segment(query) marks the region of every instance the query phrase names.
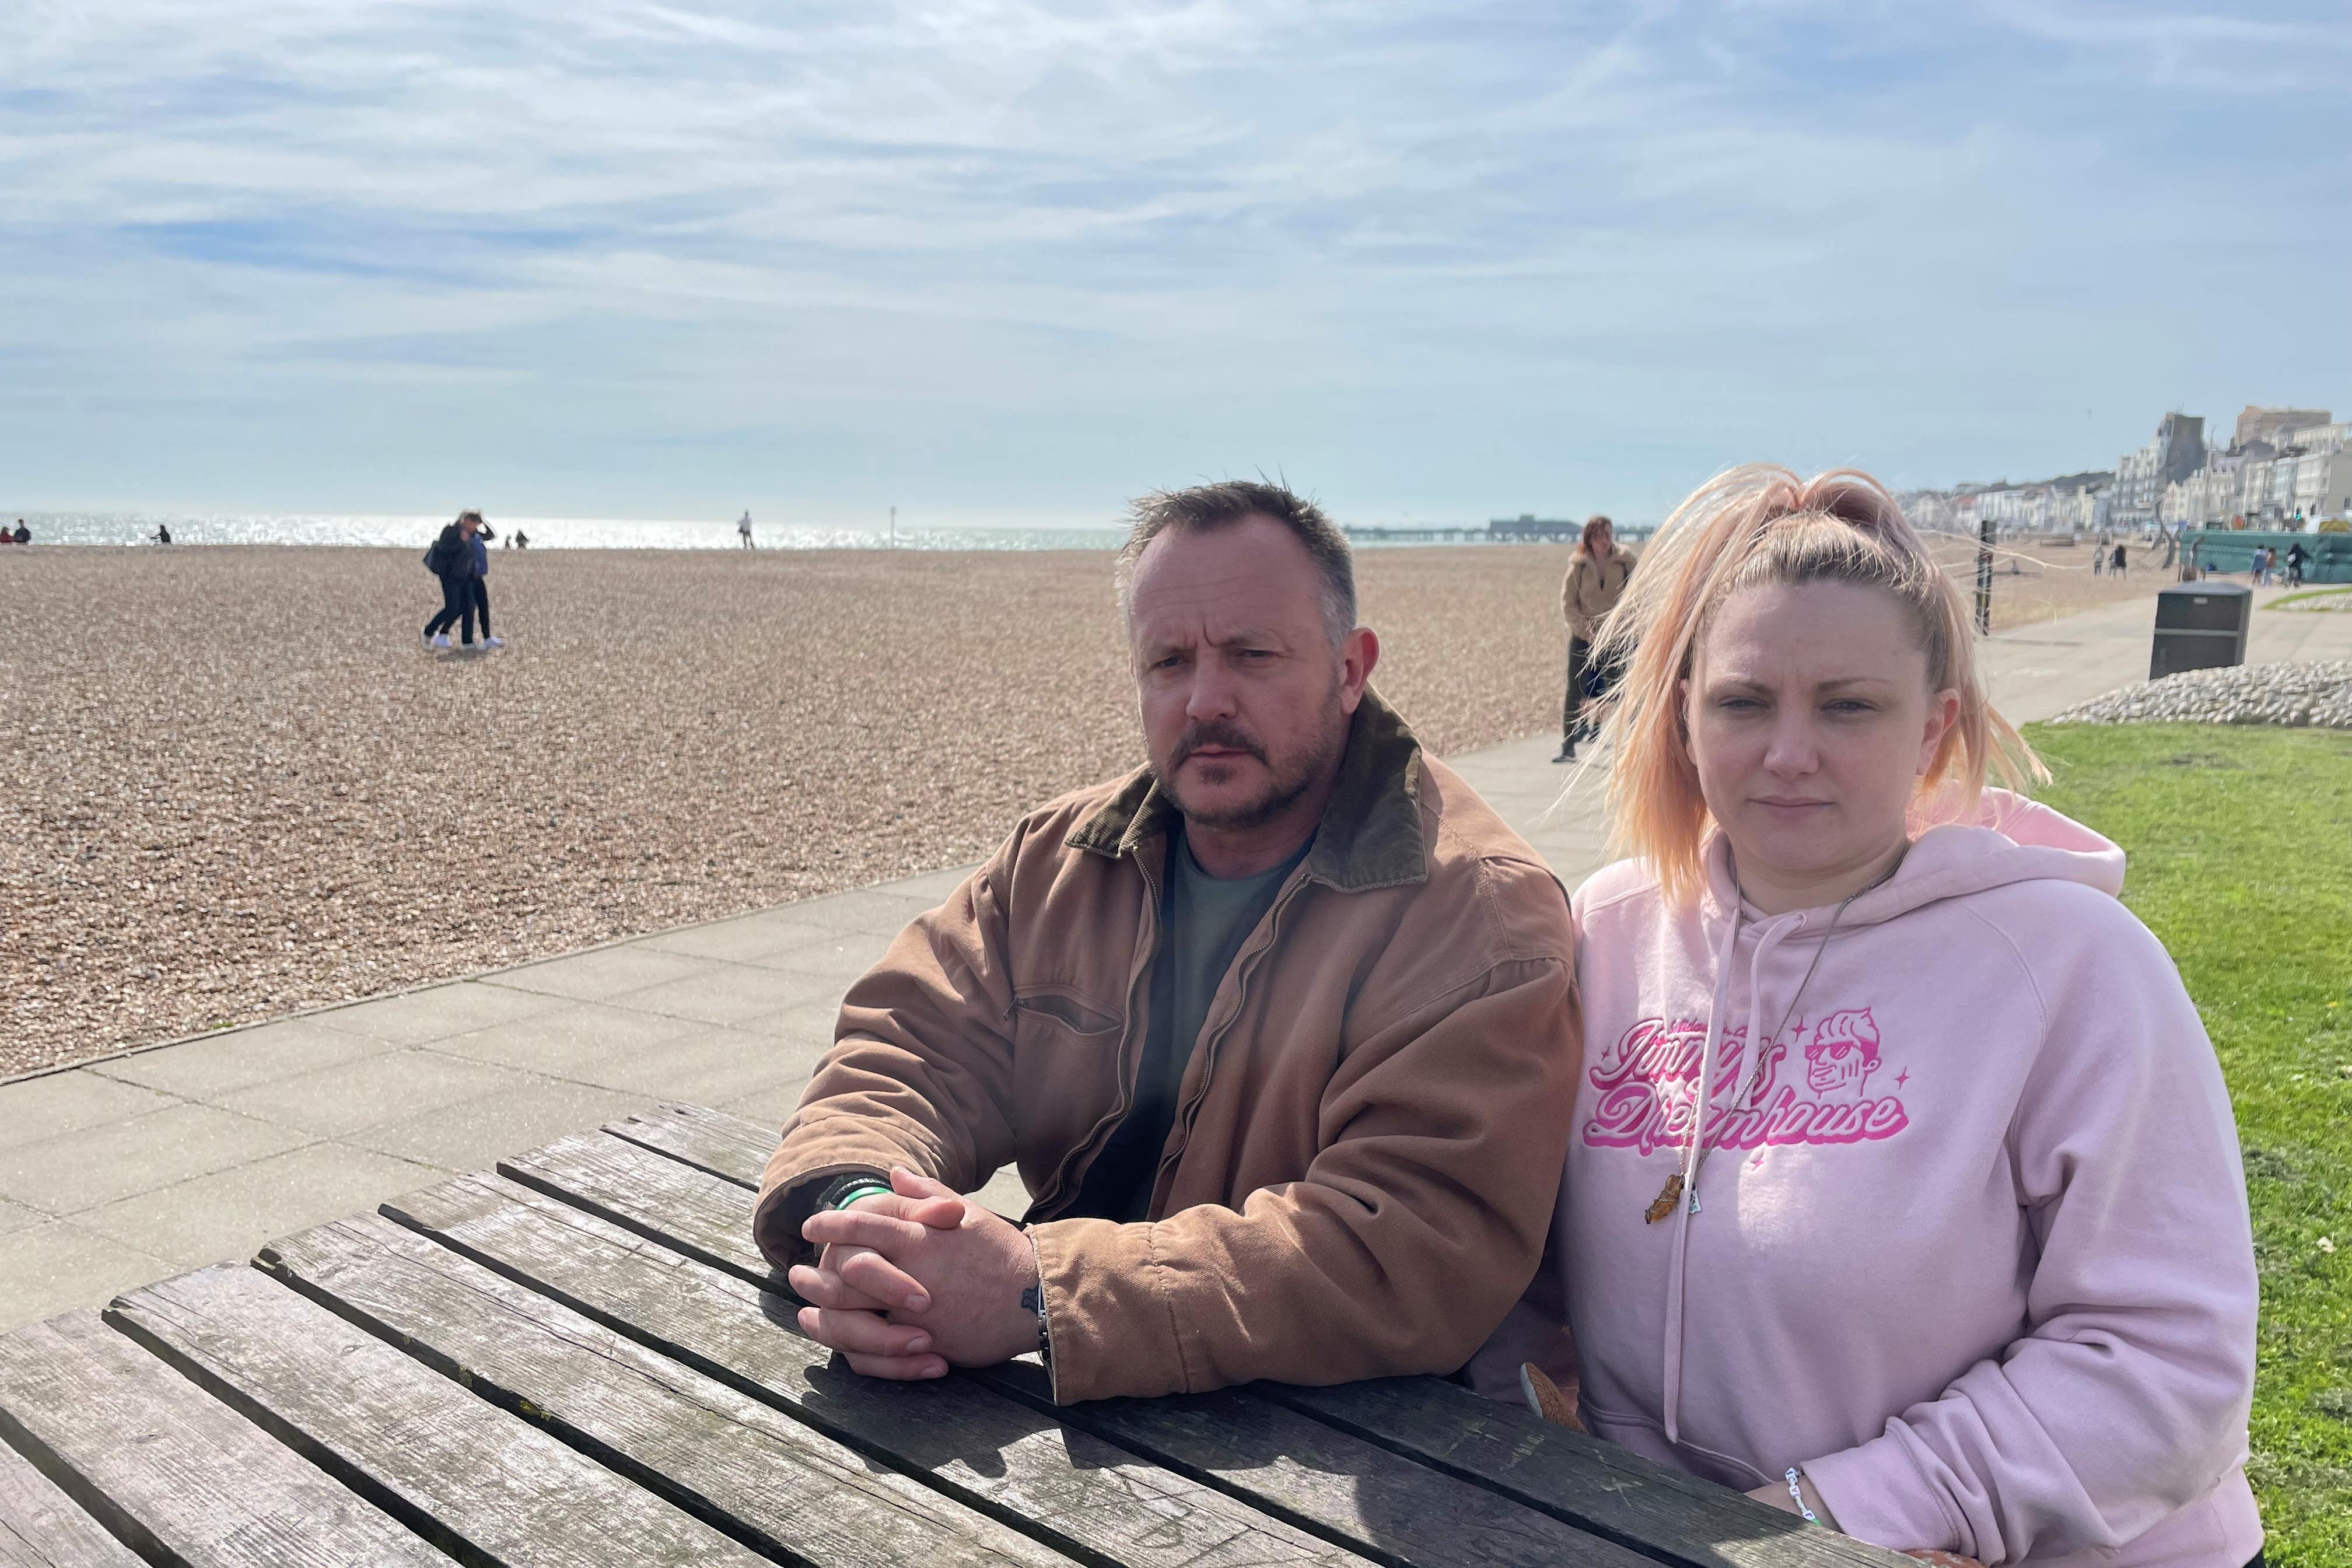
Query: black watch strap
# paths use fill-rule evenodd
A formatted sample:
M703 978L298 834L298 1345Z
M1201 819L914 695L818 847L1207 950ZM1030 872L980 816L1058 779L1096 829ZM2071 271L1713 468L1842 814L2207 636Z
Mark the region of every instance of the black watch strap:
M833 1209L845 1197L861 1188L880 1187L887 1190L890 1187L887 1173L878 1171L853 1171L833 1177L820 1190L812 1212L824 1212Z

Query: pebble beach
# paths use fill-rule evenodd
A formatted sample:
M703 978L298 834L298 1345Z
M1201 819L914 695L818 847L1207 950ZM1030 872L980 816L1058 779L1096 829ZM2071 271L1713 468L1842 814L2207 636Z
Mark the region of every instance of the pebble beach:
M496 552L489 578L503 652L428 657L417 631L439 598L413 550L234 546L138 550L37 547L0 555L0 777L11 829L0 838L0 1078L981 858L1027 808L1141 761L1105 552ZM1555 605L1564 547L1365 549L1358 557L1365 619L1383 638L1377 684L1441 755L1557 725L1562 648ZM1996 626L2036 620L2121 593L2154 594L2157 574L2112 585L2062 568L1997 584Z

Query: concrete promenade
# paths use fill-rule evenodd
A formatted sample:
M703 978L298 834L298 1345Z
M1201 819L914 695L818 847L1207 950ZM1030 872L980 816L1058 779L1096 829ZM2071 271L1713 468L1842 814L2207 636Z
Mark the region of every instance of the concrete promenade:
M0 1331L205 1264L248 1255L262 1241L348 1214L658 1100L688 1100L780 1124L830 1038L838 995L911 917L938 902L966 873L961 868L621 942L508 970L155 1047L0 1085ZM2023 723L2146 677L2152 606L2143 600L2000 635L1982 647L1998 705ZM1450 760L1572 885L1602 861L1599 775L1586 773L1562 802L1572 770L1549 764L1556 738L1543 734ZM2352 614L2257 615L2252 660L2352 658ZM982 1195L1017 1213L1022 1189L1008 1170Z

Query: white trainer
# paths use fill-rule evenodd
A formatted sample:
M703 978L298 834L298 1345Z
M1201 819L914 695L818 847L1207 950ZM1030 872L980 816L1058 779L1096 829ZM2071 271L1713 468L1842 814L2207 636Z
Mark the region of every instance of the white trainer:
M435 637L430 640L430 646L436 649L442 650L448 650L452 646L448 634L445 632Z
M481 646L487 650L493 650L506 647L504 639L494 636L485 635Z

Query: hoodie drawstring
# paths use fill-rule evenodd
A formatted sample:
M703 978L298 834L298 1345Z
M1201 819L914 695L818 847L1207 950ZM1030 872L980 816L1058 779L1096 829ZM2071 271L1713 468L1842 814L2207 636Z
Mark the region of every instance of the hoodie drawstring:
M1681 1183L1684 1201L1677 1206L1664 1308L1664 1425L1668 1442L1677 1442L1687 1247L1691 1220L1701 1209L1697 1179L1706 1149L1716 1059L1723 1037L1734 961L1745 918L1741 901L1735 898L1717 961L1716 984L1694 1091L1690 1142L1685 1152ZM1758 1037L1761 1015L1760 977L1771 951L1806 924L1801 914L1773 921L1763 928L1750 967L1744 1038L1748 1057L1732 1105L1735 1111L1756 1080L1765 1043Z

